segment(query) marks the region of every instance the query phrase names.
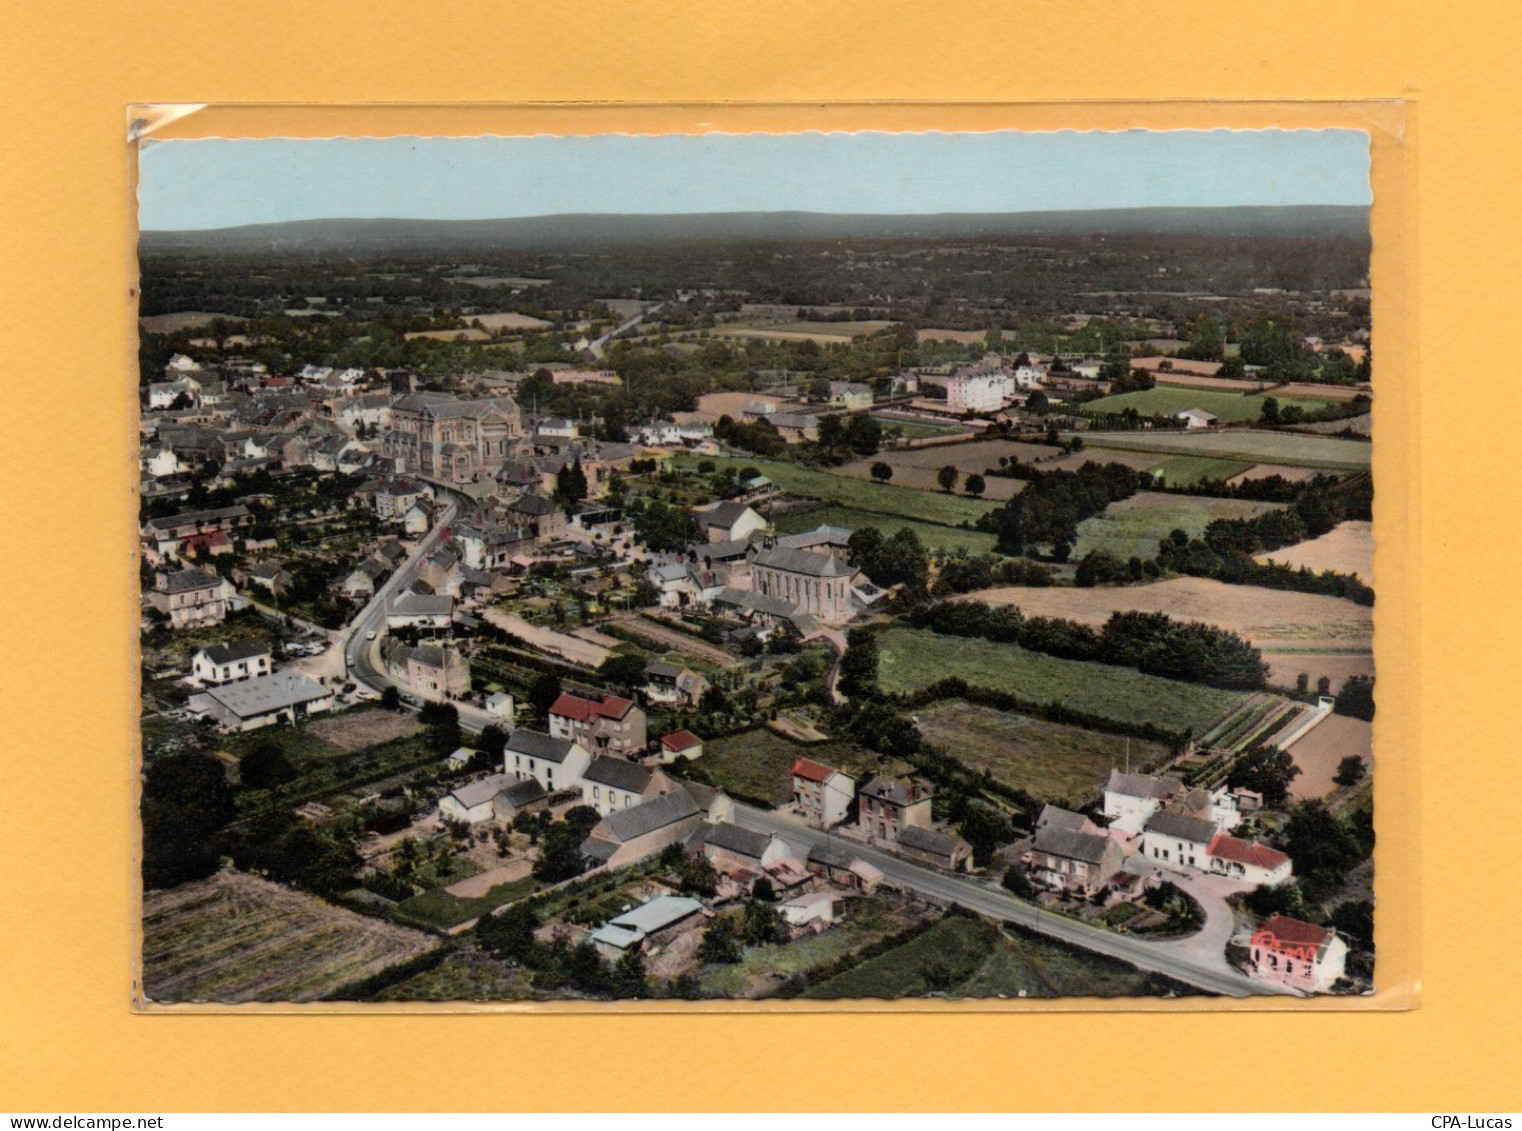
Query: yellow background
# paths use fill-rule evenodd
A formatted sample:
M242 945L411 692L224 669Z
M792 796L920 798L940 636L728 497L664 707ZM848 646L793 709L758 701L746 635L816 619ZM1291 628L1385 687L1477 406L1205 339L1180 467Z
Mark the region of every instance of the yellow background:
M1511 175L1520 164L1511 103L1518 35L1513 8L1497 3L1224 3L662 4L266 3L16 4L4 8L0 87L9 111L0 163L7 222L0 230L0 515L0 804L0 1110L821 1108L1493 1109L1517 1106L1516 861L1519 850L1511 741L1518 718L1511 433L1519 404L1506 363L1517 268ZM123 127L127 102L844 100L1407 99L1405 157L1376 187L1376 320L1381 367L1380 533L1410 534L1420 576L1380 547L1380 959L1422 980L1418 1010L1350 1013L899 1013L810 1015L144 1016L130 1012L135 890L121 853L134 837L129 736L135 719L133 519L129 167ZM1209 109L1098 107L1091 124L1179 122ZM901 106L901 124L937 125L937 114Z

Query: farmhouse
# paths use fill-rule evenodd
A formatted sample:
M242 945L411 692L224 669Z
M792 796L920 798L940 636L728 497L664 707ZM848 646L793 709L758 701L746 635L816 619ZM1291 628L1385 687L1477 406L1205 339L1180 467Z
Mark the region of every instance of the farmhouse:
M647 741L646 712L628 699L605 693L599 701L563 692L549 709L549 731L556 738L574 741L587 750L595 753L616 755L632 759L643 755Z
M756 533L764 532L767 527L766 519L752 508L742 503L725 501L697 511L697 522L711 543L741 541Z
M1210 821L1166 811L1161 811L1148 818L1143 827L1141 846L1142 856L1165 867L1190 868L1205 871L1209 869L1208 849L1216 835L1216 826Z
M1221 833L1214 837L1208 847L1209 869L1212 873L1260 885L1275 886L1286 882L1292 877L1292 861L1286 854L1257 842L1244 840Z
M972 848L962 837L940 830L909 825L900 831L896 845L898 852L902 855L945 871L954 872L966 871L971 866Z
M663 736L660 742L660 759L662 763L672 763L679 759L693 760L703 756L703 741L689 730L681 729Z
M840 842L830 842L810 849L807 861L810 870L833 885L870 895L884 879L884 874L873 865L859 858Z
M166 615L172 628L196 627L220 623L234 606L236 595L232 584L214 573L197 568L156 575L154 588L144 595L148 606Z
M1186 430L1212 428L1218 423L1218 418L1209 413L1197 408L1190 408L1175 413L1173 419L1182 423Z
M504 751L504 771L533 778L550 793L575 787L591 760L591 755L576 742L521 728L510 735Z
M1310 993L1325 993L1343 976L1348 948L1346 942L1334 931L1277 914L1261 923L1251 935L1248 971L1250 976Z
M616 868L644 859L681 840L705 819L705 811L690 788L680 788L640 804L608 813L598 825L593 828L580 849L582 856L593 864Z
M933 787L928 783L903 781L875 776L860 790L858 826L870 839L895 844L902 829L913 826L931 828Z
M828 387L828 397L830 404L839 406L849 411L870 408L873 402L872 386L866 382L830 381Z
M812 827L824 829L830 828L847 820L855 797L857 783L854 777L841 771L806 758L798 758L791 769L794 802Z
M1033 882L1054 890L1089 897L1102 888L1121 870L1124 854L1117 842L1097 831L1079 814L1058 810L1038 829L1029 849L1022 853L1021 860ZM1070 819L1077 818L1081 825Z
M247 731L282 722L294 724L304 717L332 709L333 693L305 675L292 671L280 671L272 674L234 682L218 687L209 688L191 697L188 706L226 730Z
M616 810L629 808L676 788L672 780L660 771L653 771L622 758L596 755L582 773L580 779L582 804L590 806L603 816Z
M272 667L271 648L264 641L243 641L212 645L197 652L192 658L191 681L201 686L214 686L236 681L270 674Z
M542 806L546 795L541 786L533 780L501 772L457 788L440 800L439 807L440 816L447 820L475 824L511 816L536 804Z

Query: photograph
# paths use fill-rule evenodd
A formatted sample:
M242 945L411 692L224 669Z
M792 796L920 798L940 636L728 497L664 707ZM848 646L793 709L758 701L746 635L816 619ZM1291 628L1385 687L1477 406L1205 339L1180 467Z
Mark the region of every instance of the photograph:
M136 147L137 460L136 499L140 749L126 764L139 816L115 866L142 878L133 1008L601 1003L855 1008L913 1001L954 1009L1041 1000L1108 1009L1167 999L1312 1011L1382 990L1374 943L1374 525L1370 134L1350 128L641 133L142 140Z

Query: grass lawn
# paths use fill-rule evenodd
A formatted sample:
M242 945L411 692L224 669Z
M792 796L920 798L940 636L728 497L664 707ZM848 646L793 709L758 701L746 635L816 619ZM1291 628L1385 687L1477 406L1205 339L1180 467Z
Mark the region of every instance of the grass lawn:
M776 804L788 801L792 796L791 767L795 759L806 756L844 769L861 761L862 753L845 744L831 742L808 745L791 741L766 728L762 727L705 743L703 756L698 764L712 783L735 795Z
M522 968L515 968L473 947L452 952L432 969L417 974L381 992L373 1000L389 1002L424 1001L440 1002L457 1001L501 1001L543 996L532 991L530 973Z
M874 417L882 426L885 432L896 429L899 436L907 440L956 435L969 431L965 427L951 424L941 425L907 421L884 417Z
M997 781L1029 793L1038 800L1077 808L1096 797L1110 769L1124 760L1127 743L1125 738L955 700L943 703L918 713L920 731L930 740L945 747L954 759L976 770L988 770ZM1169 752L1163 744L1132 739L1130 745L1131 764L1141 772L1161 764Z
M912 529L926 549L938 549L949 554L963 548L971 555L995 552L996 539L994 535L980 531L907 520L892 515L832 505L824 505L781 515L775 523L778 532L784 534L810 530L822 524L839 526L854 530L875 526L886 538L903 528Z
M477 917L505 904L528 896L540 888L540 883L530 875L518 880L496 885L480 897L468 898L451 895L441 887L423 893L401 902L390 913L395 920L411 925L440 929L447 929L467 920Z
M910 921L878 899L853 901L846 919L822 934L806 934L792 942L744 948L740 963L721 965L710 964L699 974L701 989L705 996L736 997L765 992L769 988L763 979L770 980L771 974L786 977L826 965L907 927Z
M1109 396L1082 405L1080 410L1087 414L1120 413L1131 407L1143 416L1170 415L1192 408L1200 409L1215 416L1224 423L1252 423L1260 418L1264 396L1254 393L1240 393L1159 385L1152 389ZM1281 406L1297 405L1309 411L1325 407L1330 402L1297 398L1275 398Z
M1135 431L1083 433L1084 444L1106 449L1178 455L1192 455L1329 470L1360 471L1370 468L1372 445L1361 441L1305 434L1243 429L1186 433L1179 431Z
M893 693L910 692L955 675L970 685L1004 691L1038 703L1057 702L1083 713L1124 722L1149 723L1178 732L1188 728L1199 734L1243 699L1246 694L1148 675L1129 668L1058 658L1025 650L1018 645L934 634L930 631L897 626L879 636L880 656L879 680L884 690Z
M912 939L810 988L803 996L812 999L893 999L924 996L934 992L949 992L974 977L1001 944L999 928L987 920L949 915Z
M1176 529L1182 529L1192 537L1201 534L1209 523L1217 519L1251 517L1277 508L1277 504L1247 500L1184 496L1141 491L1130 498L1111 504L1101 513L1080 523L1077 543L1071 556L1075 562L1093 550L1107 550L1124 562L1134 555L1147 560L1155 556L1161 541Z
M1245 461L1224 460L1206 456L1194 456L1183 455L1169 457L1151 470L1151 474L1160 478L1168 487L1188 487L1203 481L1225 481L1250 469L1254 465Z
M676 466L694 468L702 461L712 461L719 469L754 467L789 494L901 518L952 526L965 522L971 525L984 514L1000 505L995 502L875 483L808 467L788 461L724 456L702 457L681 454L674 459Z

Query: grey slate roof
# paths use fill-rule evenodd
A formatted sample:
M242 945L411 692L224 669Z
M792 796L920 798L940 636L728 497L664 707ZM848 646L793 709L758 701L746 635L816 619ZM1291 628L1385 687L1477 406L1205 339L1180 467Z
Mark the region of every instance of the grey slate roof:
M957 845L957 839L943 831L915 826L907 826L899 831L897 838L899 844L916 850L950 858Z
M249 640L209 645L203 651L214 664L223 664L267 654L272 650L267 642L256 640Z
M1105 836L1049 826L1038 831L1034 840L1034 849L1054 856L1098 864L1102 860L1109 842Z
M1069 831L1082 832L1091 822L1082 814L1049 804L1043 807L1037 821L1037 829L1050 828L1064 829Z
M559 764L563 762L574 744L567 740L557 738L541 732L521 728L512 732L505 747L508 752L526 755Z
M1184 784L1179 778L1172 776L1155 777L1151 775L1128 773L1113 769L1105 787L1106 791L1132 797L1165 800L1181 790Z
M677 790L638 805L611 813L604 821L605 830L616 842L626 842L699 814L701 810L693 797L684 790Z
M750 830L729 821L716 824L701 826L689 836L687 843L690 848L709 845L741 855L759 860L771 841L770 835Z
M1216 826L1210 822L1165 811L1161 811L1149 818L1144 827L1145 831L1158 833L1197 843L1208 844L1212 839L1216 831Z
M700 524L706 527L720 527L727 528L731 527L750 509L746 504L730 501L726 501L716 505L698 516Z
M216 574L202 569L193 568L183 570L167 575L162 591L172 594L190 592L222 585L222 578Z
M241 718L246 719L296 705L331 696L331 692L303 674L293 671L283 671L268 675L208 689L204 693Z
M640 794L648 786L653 775L650 771L639 765L621 758L598 755L592 761L582 775L584 781L607 786Z
M848 577L858 573L856 569L841 562L832 556L780 545L771 549L761 551L755 558L756 565L814 577Z

